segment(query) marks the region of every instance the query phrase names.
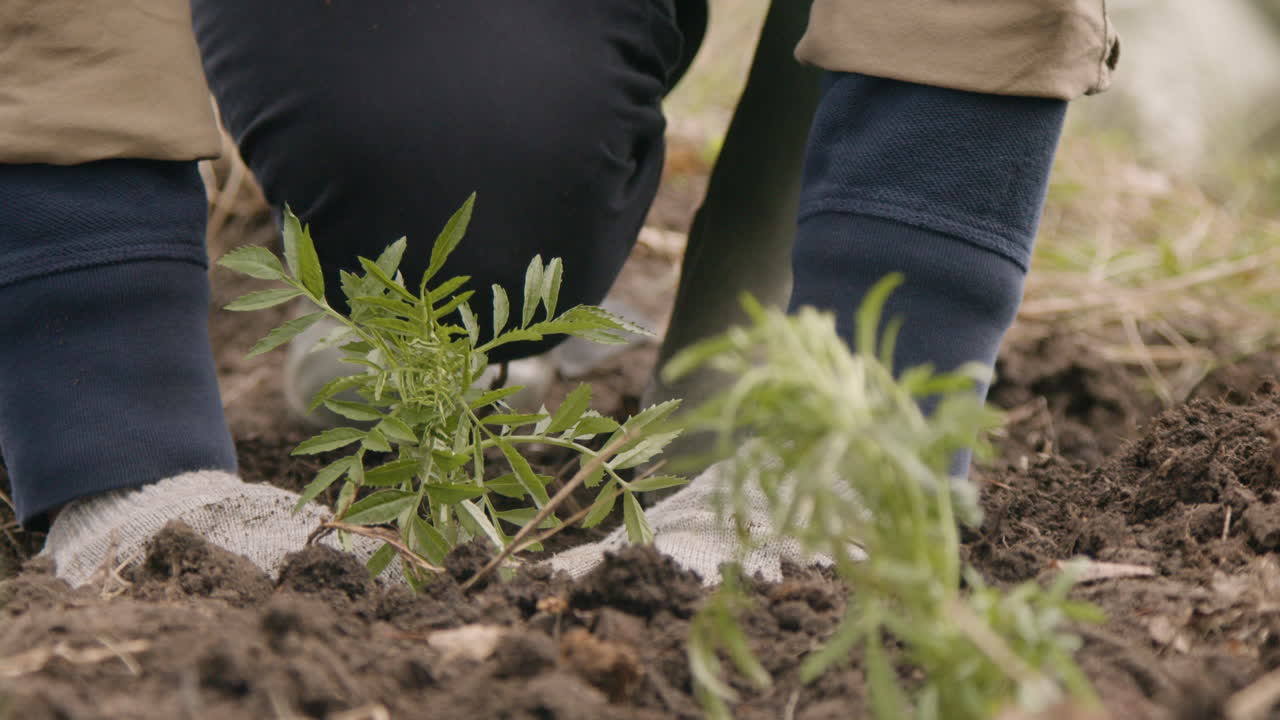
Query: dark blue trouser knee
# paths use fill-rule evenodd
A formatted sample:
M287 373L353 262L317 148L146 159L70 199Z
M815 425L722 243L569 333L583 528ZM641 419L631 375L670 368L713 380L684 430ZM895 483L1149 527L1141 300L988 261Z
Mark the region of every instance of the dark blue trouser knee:
M927 363L944 372L970 362L993 366L1002 336L1016 316L1066 106L1064 101L976 94L854 74L828 73L808 144L797 239L793 252L794 286L791 307L810 305L836 312L842 337L852 339L854 311L865 294L879 279L892 272L905 273L905 283L886 304L885 319L900 315L905 321L896 345L895 372ZM967 457L954 469L963 472Z
M193 469L235 469L235 455L222 412L207 329L209 293L204 242L206 197L194 162L110 160L74 166L0 165L0 451L9 474L20 520L25 523L79 496L144 484Z

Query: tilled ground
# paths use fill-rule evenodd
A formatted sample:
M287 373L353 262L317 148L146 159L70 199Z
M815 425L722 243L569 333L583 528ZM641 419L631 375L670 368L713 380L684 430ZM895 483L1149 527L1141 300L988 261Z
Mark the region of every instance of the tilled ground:
M20 533L0 511L5 540L0 546L0 658L0 718L308 718L367 720L390 718L700 718L683 649L690 618L705 595L697 580L650 551L633 548L576 584L535 569L464 595L457 586L484 558L473 546L451 557L450 574L421 595L373 584L353 561L319 547L299 552L276 580L177 526L156 540L144 565L73 592L37 560L14 574L21 555L40 546L39 533ZM1222 718L1225 700L1280 663L1280 500L1275 423L1280 417L1280 387L1266 379L1278 366L1274 357L1257 357L1209 377L1194 400L1162 414L1138 390L1134 375L1102 363L1070 337L1052 337L1029 347L1011 344L991 397L1011 412L996 461L976 472L984 487L985 522L965 533L965 555L993 583L1012 583L1052 573L1060 560L1080 555L1126 566L1127 577L1098 577L1076 591L1109 612L1105 626L1078 628L1085 645L1078 656L1115 719ZM843 609L842 588L821 574L793 569L785 583L753 585L744 628L776 684L764 692L741 683L736 718L852 719L869 717L857 657L808 686L796 682L799 662L830 635ZM280 317L214 312L212 324L224 394L246 479L297 489L317 467L315 459L290 458L288 452L308 431L283 419L277 358L243 359L244 350ZM655 352L641 345L592 373L598 410L617 415L633 411ZM670 260L639 255L631 268L642 287L671 284ZM253 286L218 270L213 275L218 306ZM557 457L533 458L553 470Z
M11 718L427 717L440 718L699 718L683 648L689 620L705 593L696 579L647 549L632 549L576 584L534 568L465 596L457 587L483 560L483 552L469 546L450 560L450 573L419 597L402 588L380 588L350 559L317 546L295 555L277 581L177 526L156 540L144 565L73 593L38 561L0 587L6 621L0 631L0 670ZM993 582L1015 582L1052 572L1056 561L1076 556L1151 569L1148 577L1099 578L1076 591L1108 611L1107 625L1079 629L1086 641L1079 657L1116 718L1219 718L1225 699L1280 663L1280 501L1273 422L1280 416L1280 387L1264 381L1253 394L1232 393L1228 401L1199 399L1154 418L1139 436L1093 468L1057 454L1017 452L984 473L986 520L966 535L967 557ZM737 718L867 718L857 658L810 686L800 686L795 677L800 660L831 633L843 609L841 587L819 574L794 569L786 583L753 585L754 604L743 623L776 683L766 692L745 686ZM247 472L275 471L293 439L282 437L277 447L259 439L241 444ZM278 474L291 486L306 472Z

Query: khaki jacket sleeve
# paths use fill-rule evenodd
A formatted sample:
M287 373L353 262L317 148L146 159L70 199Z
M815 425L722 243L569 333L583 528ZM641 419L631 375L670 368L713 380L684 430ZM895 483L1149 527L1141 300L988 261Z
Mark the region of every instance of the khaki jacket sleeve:
M930 85L984 93L1069 99L1106 90L1119 56L1119 41L1106 13L1105 0L814 0L807 31L795 52L800 60L831 70L858 73Z
M188 0L6 0L0 20L0 163L74 164L110 158L185 160L216 156L221 144L193 33Z

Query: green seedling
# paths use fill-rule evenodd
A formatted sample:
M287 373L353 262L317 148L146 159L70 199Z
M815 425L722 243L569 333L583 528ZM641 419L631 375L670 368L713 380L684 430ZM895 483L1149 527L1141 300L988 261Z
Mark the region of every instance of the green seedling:
M921 719L976 720L993 717L1013 704L1036 710L1071 695L1090 700L1093 692L1072 659L1079 640L1058 628L1070 620L1097 620L1098 610L1067 598L1072 582L1066 573L1046 588L1032 581L1005 592L990 586L961 562L958 522L975 523L981 519L976 490L967 479L947 477L953 454L973 445L981 431L997 426L1001 418L971 390L979 367L943 375L921 367L894 379L890 367L897 321L891 320L876 353L876 336L884 301L901 278L894 276L877 285L859 311L856 354L837 335L833 316L807 308L792 317L747 301L751 324L687 349L664 370L672 379L703 365L737 378L730 387L688 416L688 430L715 431L735 471L717 509L728 523L748 517L748 489L755 485L768 499L775 534L797 539L805 551L827 556L850 591L846 613L832 638L803 662L801 673L806 682L860 650L874 715L881 720ZM766 686L770 678L752 654L736 619L746 598L729 572L725 583L692 622L689 655L698 694L712 717L727 718L735 692L722 678L720 658L726 656L747 680ZM922 670L924 681L904 686L900 666ZM751 537L738 523L744 553ZM923 397L934 400L928 415L920 408ZM731 453L743 434L752 439Z
M325 530L368 535L387 542L368 562L371 573L379 573L400 553L409 583L417 586L440 569L448 550L475 537L484 538L502 553L539 546L525 539L535 529L551 531L564 525L554 510L568 493L548 494L549 476L537 473L519 451L530 444L564 447L577 455L582 468L573 481L596 491L581 520L584 526L598 525L621 500L631 540L648 543L653 537L635 493L681 484L682 478L667 476L629 480L625 471L652 460L677 433L656 431L660 423L677 408L674 401L651 407L621 423L590 410L591 387L580 384L554 412L519 413L505 402L521 387L476 387L492 351L510 343L566 334L604 343L623 343L626 333L647 333L641 328L596 306L581 305L556 313L563 266L561 260L531 259L517 307L502 286L492 286L493 316L486 328L469 308L468 277L436 278L463 237L474 205L474 194L450 219L433 246L428 267L414 289L407 287L399 268L407 243L402 237L374 260L359 259L364 273L341 272L341 287L351 311L346 315L334 309L326 299L321 267L308 229L286 209L283 229L284 263L264 247L243 247L223 257L219 264L256 278L282 282L286 287L251 293L226 306L230 311L258 310L303 297L318 310L282 324L251 349L251 356L279 347L327 315L341 326L315 346L339 348L344 359L364 371L330 381L315 395L310 408L326 407L354 424L326 431L301 443L292 453L303 456L350 447L351 452L322 468L302 492L299 507L341 481L334 519ZM608 438L599 450L588 444L601 437Z

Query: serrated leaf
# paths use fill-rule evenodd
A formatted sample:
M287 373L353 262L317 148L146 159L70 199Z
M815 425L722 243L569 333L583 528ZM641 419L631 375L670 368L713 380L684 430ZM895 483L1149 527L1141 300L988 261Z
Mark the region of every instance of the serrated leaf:
M407 245L407 237L402 237L384 249L375 262L377 265L387 276L394 277L399 269L401 261Z
M537 508L520 508L512 510L502 511L495 513L499 519L512 524L518 527L522 527L532 521L539 511ZM552 513L538 525L538 529L549 529L555 527L561 523Z
M327 430L316 436L302 442L292 451L292 455L299 455L314 454L339 448L363 439L366 433L356 428L343 427Z
M541 420L546 416L540 413L534 414L525 414L494 414L487 416L482 419L482 423L489 425L495 425L513 427L532 424Z
M375 429L368 432L363 440L363 446L368 449L377 452L391 452L391 447L386 437L379 431Z
M307 229L303 228L297 216L286 206L284 214L283 230L284 246L286 261L292 274L313 297L322 299L324 295L324 283L322 270L314 244Z
M653 476L628 483L630 490L634 492L649 492L687 484L689 479L677 476Z
M316 323L325 313L317 312L288 321L271 331L268 335L253 346L247 356L253 357L269 351L289 341Z
M550 500L543 485L539 482L528 461L522 456L507 442L499 438L497 444L507 460L521 486L533 499L537 507L542 508Z
M464 500L455 506L460 510L459 519L471 526L471 530L477 534L483 534L497 548L502 548L506 545L503 535L493 524L483 511L470 500Z
M326 383L316 394L311 400L306 411L311 412L318 408L324 401L344 391L360 384L363 378L359 376L351 375L336 378Z
M389 544L385 544L373 554L365 564L371 576L376 577L382 573L391 562L395 559L397 552L395 548Z
M441 565L450 549L450 545L446 539L437 529L415 514L410 520L409 524L408 543L411 549L435 565Z
M410 458L406 458L389 462L374 468L366 470L363 485L377 487L395 486L413 478L421 467L420 461Z
M292 288L259 291L249 293L224 306L224 310L235 311L250 311L268 308L281 304L304 294L302 291Z
M254 278L268 280L282 280L286 277L284 270L278 258L270 251L265 248L254 246L244 246L226 254L218 261L219 265Z
M435 504L453 505L463 501L480 497L486 494L486 488L466 483L430 483L423 486L427 494Z
M619 423L612 419L593 412L588 412L576 423L572 433L575 438L579 438L583 436L617 431L620 427Z
M431 289L426 299L429 304L433 305L442 299L451 295L472 278L469 276L456 276L446 281L435 288Z
M466 329L469 340L472 346L479 345L479 325L476 317L468 304L464 302L458 308L463 324Z
M578 385L564 400L553 415L545 432L552 433L558 433L568 429L578 422L591 403L591 387L584 383Z
M515 394L519 393L523 388L521 387L506 387L488 391L483 393L468 403L469 407L473 410L490 405Z
M401 443L416 444L418 440L412 428L402 420L394 416L388 416L381 421L375 428L389 438Z
M643 464L659 454L673 440L680 435L680 430L666 433L658 433L642 439L631 448L616 456L609 466L615 470L627 469Z
M536 254L527 266L523 296L523 307L521 328L528 326L535 314L541 298L543 267L541 256Z
M331 411L343 417L360 422L370 422L379 420L382 416L375 408L363 403L330 399L323 402L324 406Z
M388 297L384 295L363 295L348 299L353 309L363 310L376 308L387 311L396 316L409 318L415 316L414 308L407 302L399 297Z
M501 476L497 477L485 482L485 487L505 497L520 499L524 498L526 494L523 487L516 478L514 473L508 473Z
M509 300L506 292L504 288L497 284L492 285L493 303L493 333L494 339L498 338L500 334L507 324L509 315Z
M562 279L563 263L560 258L553 258L547 265L543 274L541 293L543 302L546 312L547 318L553 318L556 308Z
M423 277L423 285L441 269L450 255L464 237L472 215L476 194L472 193L458 210L454 212L434 242L429 265Z
M417 298L399 283L387 274L374 262L365 258L357 258L361 265L365 269L367 276L374 279L381 285L407 301L414 302Z
M374 327L388 332L413 338L421 335L419 326L408 321L397 318L385 317L370 317L363 320L363 324L367 327Z
M474 291L468 290L450 298L447 302L434 309L436 316L441 318L449 316L453 312L467 302L474 293Z
M346 472L355 460L351 455L340 459L326 466L316 473L315 477L303 490L294 508L294 512L298 511L316 498Z
M635 496L630 492L624 492L624 523L626 527L629 541L634 544L650 544L653 540L653 534L643 510Z
M600 491L582 523L582 528L590 528L599 524L608 516L615 506L618 497L615 491L617 487L616 481L611 480Z
M414 507L418 501L416 493L388 489L378 491L354 503L341 520L347 523L357 525L373 525L389 523L395 520L404 510Z

